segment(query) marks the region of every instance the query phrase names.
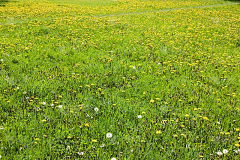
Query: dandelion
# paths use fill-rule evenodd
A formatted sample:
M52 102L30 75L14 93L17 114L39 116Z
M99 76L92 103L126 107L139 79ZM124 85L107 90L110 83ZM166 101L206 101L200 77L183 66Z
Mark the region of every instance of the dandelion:
M152 99L151 98L150 103L153 103L156 102Z
M98 107L94 108L94 111L98 112L100 110L97 108Z
M50 104L50 106L54 106L54 104Z
M161 131L159 130L155 132L157 133L155 134L161 134Z
M67 146L66 150L70 150L70 146Z
M19 89L19 87L16 87L16 89Z
M43 105L46 105L46 102L42 102Z
M59 104L58 108L62 108L64 106L60 105Z
M42 122L46 122L46 119L43 119Z
M28 92L24 91L23 94L26 94Z
M108 138L112 138L112 133L107 133L106 136Z
M117 160L115 157L113 158L110 159L112 160Z
M35 138L36 141L39 141L39 138Z
M0 60L1 61L3 61L3 59Z
M222 156L223 154L220 150L219 152L218 150L217 155Z
M136 67L134 66L131 68L136 69Z
M100 146L102 149L105 145L106 144L101 144Z
M223 154L227 154L228 152L228 150L227 149L223 149Z
M140 115L138 115L138 118L141 119L143 117Z
M92 142L95 143L98 141L95 139L93 139Z

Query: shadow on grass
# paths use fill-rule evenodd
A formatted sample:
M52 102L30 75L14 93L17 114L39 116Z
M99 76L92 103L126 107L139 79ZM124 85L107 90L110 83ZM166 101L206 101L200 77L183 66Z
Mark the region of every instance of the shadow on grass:
M3 7L7 4L5 3L12 2L18 2L15 0L0 0L0 8L1 6Z
M240 4L240 0L224 0L226 1L235 2L239 2Z

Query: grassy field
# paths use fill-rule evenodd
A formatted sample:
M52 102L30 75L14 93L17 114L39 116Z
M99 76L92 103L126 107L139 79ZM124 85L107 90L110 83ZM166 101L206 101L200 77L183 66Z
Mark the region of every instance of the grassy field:
M0 1L0 159L90 159L117 160L134 159L240 159L240 32L240 6L237 1L209 0L107 0L100 1L94 0L18 0L12 1L4 2Z

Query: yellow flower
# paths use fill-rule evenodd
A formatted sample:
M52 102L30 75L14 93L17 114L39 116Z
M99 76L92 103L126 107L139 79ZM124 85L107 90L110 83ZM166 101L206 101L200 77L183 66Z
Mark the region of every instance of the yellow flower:
M238 128L236 128L236 131L239 131L240 129Z
M89 127L89 124L87 123L86 122L85 127Z
M156 102L152 99L149 101L152 103Z
M92 142L96 143L98 141L95 139L93 139Z
M36 141L39 141L39 138L35 138Z
M184 128L185 126L184 125L180 125L180 127Z
M42 122L46 122L46 119L43 119Z
M157 129L156 134L161 134L162 133L159 129L158 131Z
M210 120L206 117L203 117L204 120Z
M186 114L185 117L189 117L189 114Z
M67 138L69 139L73 137L69 136Z
M176 134L174 134L173 137L177 138L179 136Z
M238 144L235 144L236 147L240 147L240 144L236 143Z

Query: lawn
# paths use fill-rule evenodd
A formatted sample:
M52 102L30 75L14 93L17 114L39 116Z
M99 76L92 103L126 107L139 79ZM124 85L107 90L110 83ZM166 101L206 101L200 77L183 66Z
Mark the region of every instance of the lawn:
M238 1L210 0L117 0L91 1L83 0L11 0L0 3L0 159L118 159L236 159L240 159L240 31L240 9Z

